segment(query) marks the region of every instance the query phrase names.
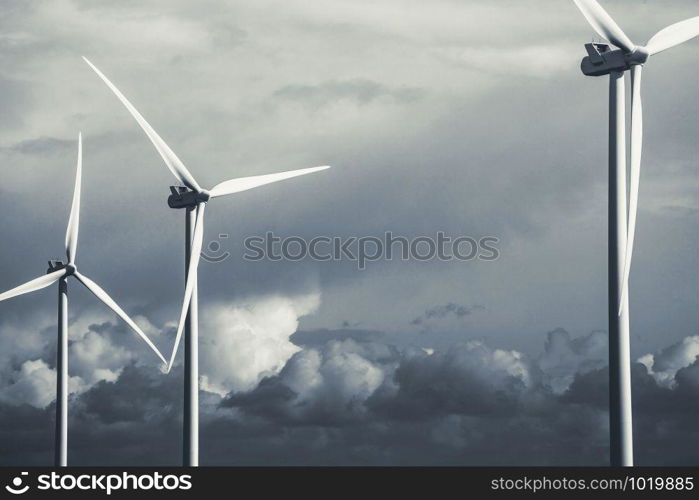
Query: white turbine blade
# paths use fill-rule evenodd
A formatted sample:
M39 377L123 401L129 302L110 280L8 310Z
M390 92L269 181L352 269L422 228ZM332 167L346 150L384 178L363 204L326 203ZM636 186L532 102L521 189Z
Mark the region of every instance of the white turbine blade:
M19 286L4 293L0 294L0 301L24 294L39 290L47 287L54 283L65 274L65 270L61 269L52 273L47 274Z
M636 49L633 43L600 4L595 0L573 0L594 30L602 37L606 39L614 45L629 53Z
M194 289L197 281L197 271L203 242L204 220L205 204L202 203L197 206L197 214L190 254L190 258L187 273L185 292L180 315L175 341L170 360L166 371L170 371L174 362L180 342Z
M191 189L200 192L201 188L182 162L165 142L155 131L137 110L106 76L86 58L82 57L85 61L107 85L127 109L145 132L168 167L178 180Z
M210 192L211 198L235 193L291 178L320 171L330 168L329 166L316 167L296 170L264 175L247 177L230 180L221 183L215 186Z
M78 155L74 193L70 215L65 240L66 252L69 263L73 263L76 257L78 237L79 227L81 190L82 162L82 138L80 132L78 142Z
M665 28L652 37L649 41L646 47L650 55L656 54L660 52L678 45L695 37L699 36L699 17L695 17L674 24Z
M631 127L630 180L627 237L623 277L619 308L619 315L628 293L628 284L634 243L638 204L641 166L643 133L643 115L641 93L642 65L634 65L631 70L632 82L632 104Z
M166 360L157 348L140 328L102 288L93 281L76 271L75 276L81 283L106 305L111 309L135 331L147 345L151 348L161 361L165 364Z

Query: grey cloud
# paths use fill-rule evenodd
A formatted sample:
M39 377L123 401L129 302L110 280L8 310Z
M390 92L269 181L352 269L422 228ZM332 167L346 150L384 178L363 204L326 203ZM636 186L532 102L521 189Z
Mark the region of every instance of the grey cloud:
M41 137L37 138L24 140L10 146L9 149L13 152L24 154L32 154L41 155L52 154L58 152L63 152L69 149L74 151L76 148L76 140L70 140L60 139L53 137Z
M300 330L294 333L290 338L293 343L302 347L312 347L324 344L332 340L341 341L351 339L359 342L380 341L384 340L386 336L384 332L371 330L365 330L345 328L336 330L325 329L309 331Z
M239 45L245 41L248 36L247 32L239 27L230 25L230 24L224 22L213 26L209 31L211 37L214 43L218 46L222 45L230 47Z
M337 437L342 443L371 436L396 463L538 463L603 464L606 459L606 411L608 400L606 367L592 368L597 362L597 334L572 339L560 331L549 334L549 345L540 358L546 365L563 350L576 353L583 359L588 352L590 364L582 362L569 387L558 396L547 382L550 378L534 361L478 343L456 346L445 352L428 355L421 351L383 351L350 341L331 341L322 349L296 354L278 376L264 380L257 389L248 393L233 394L223 401L223 406L239 408L256 419L263 418L277 425L286 425L293 429L310 425L343 429ZM678 389L670 390L657 385L641 364L635 364L633 374L638 455L640 463L693 463L691 445L654 455L662 439L678 440L681 433L696 434L686 417L696 404L682 401L696 401L696 387L680 379ZM350 398L344 386L325 376L327 368L337 362L337 357L348 356L344 361L346 369L358 363L349 356L358 354L381 370L384 379L370 395L358 389ZM387 444L392 438L397 440L406 426L413 428L413 454L398 456L398 451ZM305 393L292 390L301 370L306 378L319 381L311 400ZM677 435L665 436L663 431L670 422L678 426ZM497 450L507 444L509 450L517 450L517 455L500 456ZM384 434L379 437L372 433L377 425L383 425ZM419 436L422 428L430 428L429 436ZM374 449L363 455L364 459L379 451ZM554 349L551 342L568 345ZM352 375L352 381L359 382L363 378ZM365 381L372 377L364 370ZM368 446L363 440L357 447ZM478 461L468 458L478 454Z
M684 337L681 341L667 347L658 353L645 355L639 359L647 368L650 374L655 378L658 383L672 387L676 382L676 376L680 370L687 368L695 362L699 356L699 336Z
M573 338L565 329L559 328L548 333L543 353L537 358L537 364L544 375L545 380L556 393L564 392L578 375L587 373L605 366L608 354L607 332L597 331L581 337Z
M202 461L208 464L552 464L603 465L607 459L607 368L590 369L584 363L567 390L559 394L553 391L536 359L511 351L495 349L481 342L466 343L429 355L420 349L395 347L370 338L334 340L330 331L327 340L295 353L277 375L266 377L251 391L232 391L225 399L211 393L202 393ZM103 381L72 399L71 455L76 463L177 464L181 419L181 369L166 377L153 368L128 364L115 381ZM637 461L641 464L695 464L697 435L692 416L698 408L699 365L695 363L677 372L677 385L672 389L659 385L642 364L635 363L633 373ZM7 464L38 464L50 461L51 433L45 430L50 424L52 407L42 410L0 403L3 440L19 443L11 434L25 433L28 444L17 455L0 454L0 462ZM580 347L595 342L588 337L572 338L557 331L554 342L570 344L539 355L541 360L561 352L589 352L594 362L595 352Z
M389 88L374 81L362 79L355 79L343 81L330 81L315 85L287 85L275 91L274 95L279 98L300 101L314 107L319 107L345 99L353 101L361 105L365 105L381 97L389 97L400 103L408 103L420 98L424 93L421 89L408 87L396 88Z
M381 344L358 342L349 339L342 341L331 341L317 348L308 348L291 358L279 375L260 384L259 390L274 397L266 402L256 394L257 389L250 394L234 394L222 402L222 407L236 407L260 416L269 415L276 419L299 425L314 423L333 426L360 419L366 413L365 400L384 384L387 373L397 360L395 349Z
M413 325L419 325L428 320L435 319L439 319L452 316L459 319L463 318L470 315L476 311L481 311L485 309L485 307L481 305L475 305L471 306L458 304L451 302L448 304L431 308L426 310L423 315L417 317L409 323Z
M69 320L69 392L78 395L103 380L115 381L125 366L130 364L153 365L156 359L129 328L123 324L104 321L98 324L91 324L87 318ZM43 409L54 401L56 376L55 369L56 349L55 324L36 331L32 330L32 323L16 327L23 331L19 335L15 329L6 325L1 329L0 344L5 348L0 358L3 367L0 371L0 400L12 404L27 404ZM160 342L158 333L144 324L142 318L137 318L149 332L156 344ZM110 317L111 313L103 312L103 317Z
M0 421L4 422L0 429L0 438L3 443L3 449L0 453L0 465L21 465L38 464L47 465L53 463L53 449L50 443L54 440L54 425L53 413L56 409L52 406L42 410L26 404L22 405L12 405L3 402L0 406Z
M23 363L19 370L12 375L7 385L0 393L0 400L12 404L28 404L33 406L42 408L47 406L55 399L56 379L56 374L43 360L29 360Z
M394 375L394 381L398 388L395 395L382 398L380 393L370 404L377 412L389 414L394 419L420 420L451 415L460 415L464 417L491 418L513 417L521 405L519 400L526 395L527 382L520 376L507 370L490 372L484 364L493 361L489 352L484 352L481 345L466 344L454 347L445 353L439 353L411 358L400 364ZM512 359L507 363L518 361Z
M24 107L28 105L30 98L26 89L24 82L9 78L0 74L0 113L2 113L3 119L0 123L0 130L8 130L21 126L24 120L24 115L25 111Z
M135 364L129 364L124 369L117 382L107 381L100 382L73 403L75 410L86 419L95 420L102 424L109 425L119 423L144 423L152 417L166 418L171 414L177 414L182 404L182 393L180 385L176 382L182 375L181 370L174 373L172 378L164 377L159 371L151 369L138 369ZM133 390L137 387L138 391Z

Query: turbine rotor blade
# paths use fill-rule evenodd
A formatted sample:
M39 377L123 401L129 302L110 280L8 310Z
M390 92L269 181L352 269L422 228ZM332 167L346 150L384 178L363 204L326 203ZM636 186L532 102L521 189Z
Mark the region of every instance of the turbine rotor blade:
M628 53L632 52L635 48L634 44L601 5L595 0L573 0L592 27L599 35L607 40L617 47Z
M182 162L165 142L155 131L145 119L127 99L105 75L85 57L82 57L85 61L105 83L112 91L127 109L145 132L168 167L177 179L185 185L194 191L201 192L201 188L192 175Z
M140 328L121 308L101 287L91 280L77 271L75 271L75 277L89 290L99 299L113 311L133 329L141 338L154 352L163 363L166 364L166 360L157 348Z
M76 257L79 228L80 208L81 188L82 166L82 137L80 132L78 140L78 154L74 193L68 225L65 240L66 252L67 258L69 263L74 263Z
M197 214L190 254L190 259L187 272L185 291L174 345L170 360L167 367L167 371L170 371L174 362L181 339L191 300L197 280L197 273L203 242L204 221L205 203L200 203L197 207Z
M619 313L620 314L628 294L628 286L633 250L637 217L639 193L643 134L643 114L641 94L642 71L643 65L636 65L631 68L632 88L631 135L630 156L630 180L627 236L623 276L621 285L622 287L620 296Z
M660 52L678 45L695 37L699 36L699 16L679 22L667 27L660 31L650 39L646 48L651 56Z
M215 186L209 193L212 198L231 194L255 188L264 185L284 180L295 177L321 171L330 168L329 166L316 167L296 170L264 175L239 178L225 181Z
M45 288L56 282L63 276L64 276L66 271L63 269L47 274L0 294L0 301L2 301L17 296L25 294Z

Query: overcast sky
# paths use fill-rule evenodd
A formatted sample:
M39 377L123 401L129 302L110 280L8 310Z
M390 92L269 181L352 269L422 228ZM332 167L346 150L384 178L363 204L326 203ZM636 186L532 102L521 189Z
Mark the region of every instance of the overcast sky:
M74 179L78 131L84 142L83 202L77 264L82 272L99 283L133 316L166 354L172 346L183 281L183 212L167 209L166 199L174 179L136 122L79 56L86 56L122 90L206 188L230 178L329 164L332 170L212 201L208 206L205 244L218 240L229 259L200 265L202 412L202 463L467 464L607 463L606 344L607 79L583 77L578 67L593 33L572 1L278 1L4 1L0 7L0 219L5 240L0 261L0 289L8 289L45 272L47 259L61 257ZM699 40L654 57L644 71L645 143L639 217L630 295L634 370L636 452L640 464L699 464L699 433L691 419L699 403L697 312L699 308L699 190L696 182ZM117 319L76 283L70 286L71 463L176 464L181 436L181 368L163 376L155 359ZM43 464L51 463L55 388L55 288L0 303L0 439L1 464ZM360 272L355 262L245 262L242 241L269 231L281 236L437 236L497 237L498 261L376 261ZM608 0L603 3L635 42L643 43L665 25L699 14L697 2ZM518 452L499 452L506 441Z

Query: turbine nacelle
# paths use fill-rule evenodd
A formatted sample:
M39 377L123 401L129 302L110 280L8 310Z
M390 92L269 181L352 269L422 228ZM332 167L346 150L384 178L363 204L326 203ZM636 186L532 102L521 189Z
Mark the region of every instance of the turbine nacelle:
M642 65L648 60L649 52L643 47L637 47L631 52L627 52L621 49L616 49L607 44L599 43L587 43L585 47L589 55L583 59L581 63L581 69L583 73L588 76L602 76L607 75L613 72L623 72L629 70L636 65Z
M47 270L47 274L49 274L65 268L66 264L64 263L60 260L49 260L48 263L49 266Z
M200 192L194 191L186 187L180 186L171 186L170 190L172 194L168 197L168 207L175 209L180 209L184 208L193 209L200 203L205 203L209 201L210 195L208 191L204 190Z

